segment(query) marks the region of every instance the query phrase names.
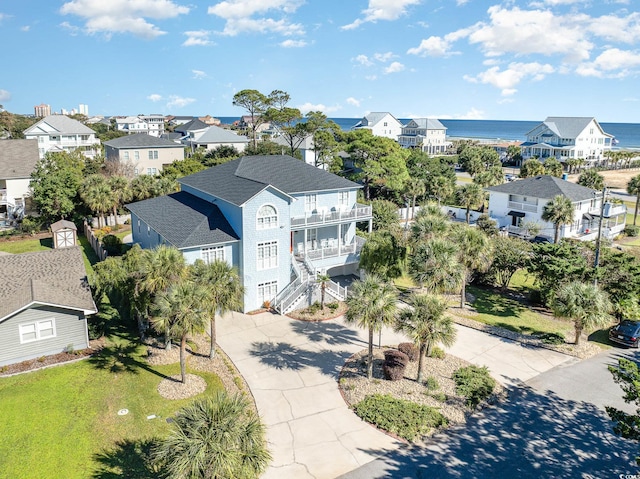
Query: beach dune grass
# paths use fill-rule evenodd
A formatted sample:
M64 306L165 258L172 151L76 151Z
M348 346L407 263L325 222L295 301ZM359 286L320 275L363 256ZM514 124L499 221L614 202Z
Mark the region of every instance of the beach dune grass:
M172 401L162 398L157 391L158 384L166 377L179 374L179 364L149 367L143 358L147 350L122 332L111 337L103 353L99 356L74 363L10 377L0 378L0 444L0 456L2 460L2 477L54 477L77 478L95 477L96 472L100 471L99 477L129 477L125 471L136 471L139 466L138 449L147 447L150 441L162 437L168 430L166 419L193 399ZM206 395L224 388L216 374L197 371L207 384ZM128 409L127 415L117 415L120 409Z

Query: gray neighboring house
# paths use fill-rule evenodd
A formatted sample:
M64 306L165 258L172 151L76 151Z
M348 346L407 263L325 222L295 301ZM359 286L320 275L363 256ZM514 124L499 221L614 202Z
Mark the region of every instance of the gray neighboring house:
M238 135L232 131L215 126L208 126L206 130L189 131L188 136L183 139L183 143L190 146L193 151L199 147L203 147L208 150L212 150L222 146L233 146L239 153L243 153L249 141L246 136Z
M80 247L70 247L39 252L0 256L0 269L3 275L4 285L0 292L0 366L63 352L66 348L83 349L89 347L89 341L86 316L98 312L91 293Z
M132 164L136 175L140 174L155 175L162 171L164 165L168 165L178 160L184 160L184 146L168 139L159 138L145 133L138 133L117 138L104 143L105 153L106 159L112 161L118 161Z
M179 133L183 137L189 136L191 132L202 132L211 126L196 118L183 124L178 125L174 128L174 132Z
M1 140L0 145L0 228L13 225L15 220L19 220L25 215L25 200L30 194L30 187L31 175L39 159L38 140Z

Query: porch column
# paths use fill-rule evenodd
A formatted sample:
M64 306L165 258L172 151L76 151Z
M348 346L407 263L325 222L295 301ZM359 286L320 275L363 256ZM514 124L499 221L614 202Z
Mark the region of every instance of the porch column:
M307 251L307 230L306 228L302 231L304 231L303 252L304 256L306 259Z
M337 227L337 240L338 252L338 256L342 255L341 254L341 224L338 224Z
M372 228L373 222L372 224L372 219L370 219L368 225L368 232L370 233L372 232Z

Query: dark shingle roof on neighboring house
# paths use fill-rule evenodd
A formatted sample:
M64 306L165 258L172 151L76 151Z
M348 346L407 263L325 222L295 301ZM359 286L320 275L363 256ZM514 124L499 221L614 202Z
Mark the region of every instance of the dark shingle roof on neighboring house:
M232 131L215 126L207 126L207 129L198 136L197 136L189 141L200 144L205 143L248 143L248 138L242 135L238 135Z
M169 195L145 200L127 205L125 206L143 221L149 225L160 235L177 248L185 248L203 245L229 242L240 240L237 235L217 206L185 192L178 192Z
M302 161L286 155L274 155L272 156L248 156L178 179L180 183L194 188L225 200L237 205L241 205L270 185L287 194L332 190L360 188L361 186L351 181L307 164Z
M183 148L183 146L178 144L171 140L160 138L144 133L136 133L138 134L127 135L110 140L104 143L104 145L115 148Z
M533 177L522 179L500 185L484 188L488 191L547 199L551 199L558 195L564 196L568 198L573 202L583 201L589 199L593 199L595 195L598 191L555 177L547 175Z
M4 140L0 141L0 179L6 179L29 178L34 169L39 159L38 141L36 139L22 140Z
M209 127L206 123L196 118L188 122L174 127L174 131L188 133L186 132L197 130L201 130L205 129Z
M72 309L81 310L87 313L95 313L97 310L90 291L80 246L66 248L30 253L0 256L0 269L3 279L3 286L0 290L0 321L33 303L47 304L61 306Z
M95 131L78 121L63 115L51 115L44 118L25 130L24 135L35 134L43 123L48 125L62 134L95 134Z

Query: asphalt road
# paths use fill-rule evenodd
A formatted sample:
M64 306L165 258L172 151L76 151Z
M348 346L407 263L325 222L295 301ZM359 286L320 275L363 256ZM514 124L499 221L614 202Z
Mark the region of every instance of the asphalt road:
M630 411L634 409L621 400L622 391L613 381L606 366L617 363L617 358L622 355L640 361L640 354L634 350L614 348L589 360L572 362L555 368L532 379L523 387L512 391L508 399L473 416L464 427L449 429L435 436L423 447L414 446L383 457L341 477L345 479L399 478L594 478L617 478L621 475L636 474L640 471L634 460L639 451L638 444L618 437L612 433L612 424L604 410L604 405L612 405Z

